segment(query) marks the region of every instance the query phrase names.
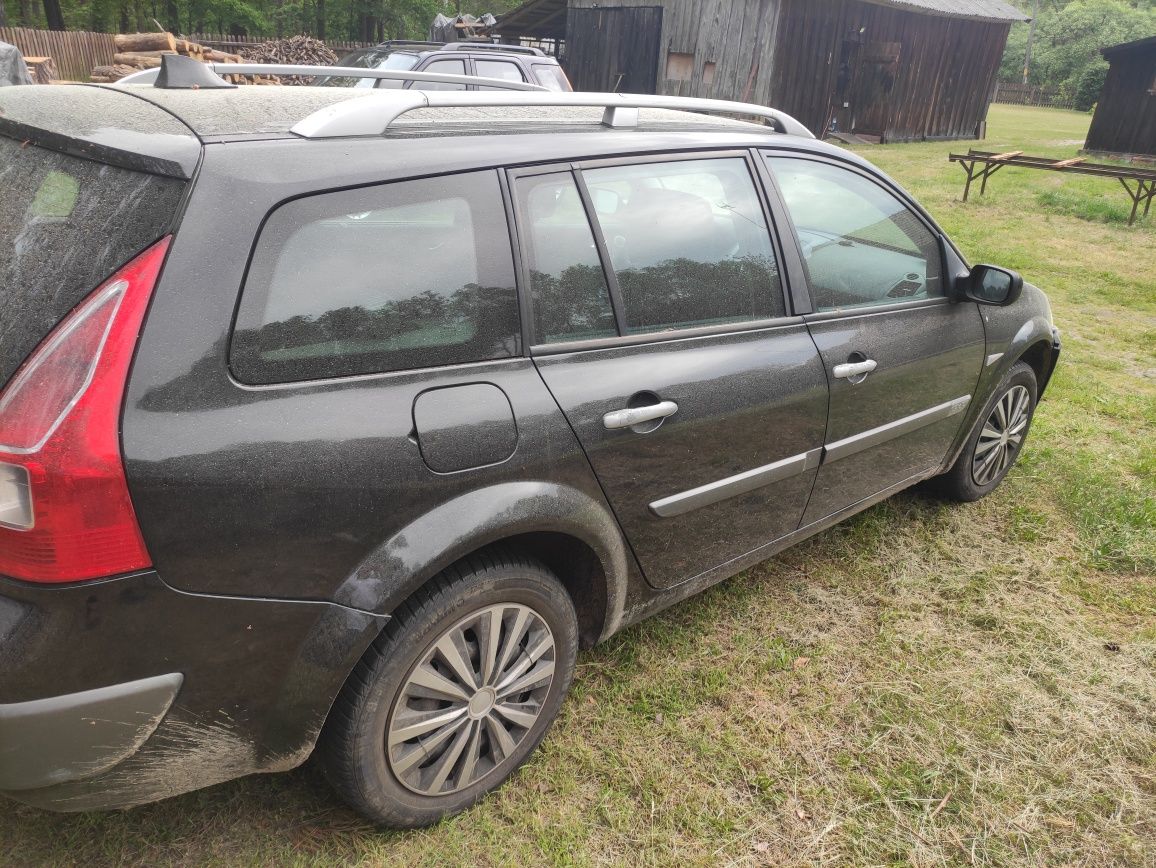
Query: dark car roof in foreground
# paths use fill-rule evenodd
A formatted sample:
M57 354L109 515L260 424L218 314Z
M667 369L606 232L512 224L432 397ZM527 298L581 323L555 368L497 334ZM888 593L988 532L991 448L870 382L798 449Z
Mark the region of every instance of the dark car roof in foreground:
M108 85L103 87L149 101L178 118L200 137L288 134L293 126L316 111L353 100L371 100L383 103L391 100L408 101L413 92L402 94L376 89L294 87L239 87L235 89L201 90L157 88L151 85ZM475 130L478 124L507 126L597 125L602 116L602 108L520 106L496 108L481 105L461 108L420 109L404 116L399 123L407 127L465 123ZM677 126L773 133L769 127L723 117L643 108L640 119L642 129L655 124L665 129ZM479 102L486 97L478 93Z
M31 129L45 130L61 141L43 143L64 151L68 141L81 143L78 155L106 159L99 149L117 149L143 157L159 173L190 177L199 157L200 142L261 138L297 138L290 131L293 126L320 109L355 100L389 101L392 93L367 89L295 87L248 87L189 90L156 88L150 85L44 85L7 88L0 92L0 132L16 138ZM424 108L407 113L390 126L388 137L476 136L497 134L583 132L635 136L662 133L662 151L672 144L668 136L673 133L694 133L695 147L703 147L702 134L716 133L722 147L736 147L736 138L849 158L854 162L863 162L852 153L816 140L777 133L767 126L719 116L661 109L640 109L638 126L624 132L601 126L602 108L567 106L535 106L493 107L481 105L451 108Z
M178 177L190 177L200 156L200 144L190 128L170 113L157 106L125 94L93 86L63 85L27 85L0 89L0 134L20 140L32 140L56 150L129 168Z

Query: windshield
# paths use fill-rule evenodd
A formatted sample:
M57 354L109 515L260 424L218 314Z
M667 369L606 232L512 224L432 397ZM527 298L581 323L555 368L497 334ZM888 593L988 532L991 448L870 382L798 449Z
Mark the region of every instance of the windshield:
M371 48L352 52L341 59L337 65L343 67L349 67L403 71L413 69L417 64L420 57L416 54L403 52L390 48ZM313 85L345 87L372 88L377 80L370 78L355 79L351 77L319 76L313 80Z

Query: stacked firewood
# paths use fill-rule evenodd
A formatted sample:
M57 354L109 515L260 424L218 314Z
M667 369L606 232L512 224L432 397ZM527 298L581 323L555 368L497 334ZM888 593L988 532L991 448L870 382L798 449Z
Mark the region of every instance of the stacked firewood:
M48 84L58 79L53 58L48 56L25 56L24 60L30 77L35 84Z
M240 55L225 52L175 37L171 32L119 34L114 36L115 53L111 65L99 65L93 68L90 81L106 83L118 81L125 76L140 70L159 67L163 56L167 54L180 54L205 63L239 63L244 61ZM228 75L226 79L236 83L281 84L275 77Z
M338 63L339 57L320 40L304 35L300 35L281 39L268 41L242 49L242 55L245 61L255 63L331 66ZM280 76L281 82L288 85L305 85L311 82L312 76Z

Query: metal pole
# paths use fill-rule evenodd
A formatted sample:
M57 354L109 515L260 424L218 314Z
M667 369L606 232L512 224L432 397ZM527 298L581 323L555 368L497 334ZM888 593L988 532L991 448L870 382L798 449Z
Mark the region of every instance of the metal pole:
M1027 43L1026 53L1023 71L1023 84L1027 85L1029 78L1029 70L1031 59L1032 49L1038 14L1038 0L1033 0L1032 17L1029 26L1029 33Z

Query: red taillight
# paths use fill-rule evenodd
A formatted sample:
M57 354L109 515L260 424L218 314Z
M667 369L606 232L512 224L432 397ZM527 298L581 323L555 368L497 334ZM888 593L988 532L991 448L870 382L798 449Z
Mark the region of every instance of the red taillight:
M63 582L102 577L148 567L151 563L130 501L119 443L119 419L126 381L143 318L169 243L165 237L134 259L85 299L40 344L0 395L0 574L36 582Z

